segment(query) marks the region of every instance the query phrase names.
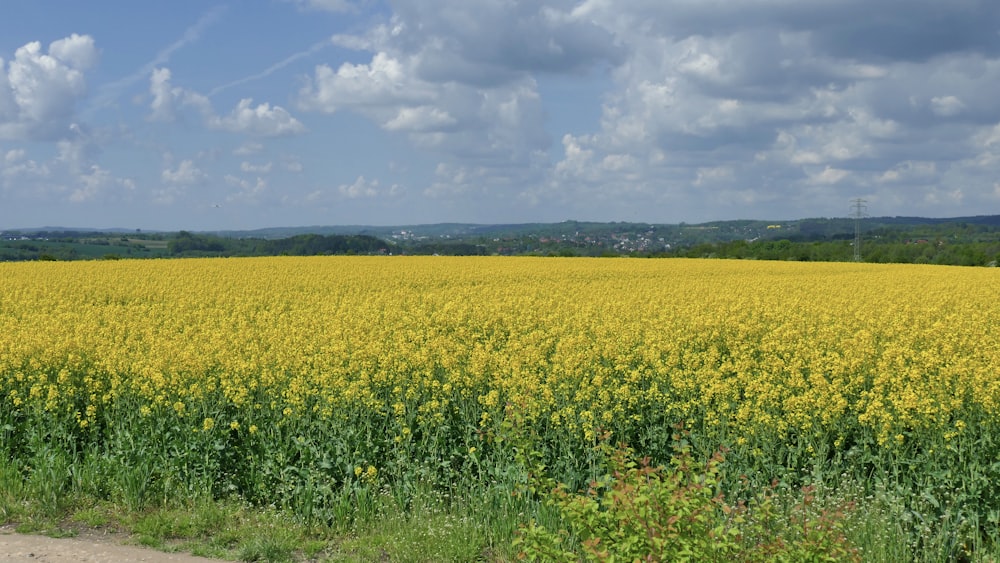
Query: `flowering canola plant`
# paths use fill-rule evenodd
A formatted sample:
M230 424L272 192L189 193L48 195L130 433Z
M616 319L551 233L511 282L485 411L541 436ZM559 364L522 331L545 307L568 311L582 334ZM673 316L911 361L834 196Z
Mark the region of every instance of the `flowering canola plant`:
M361 484L404 480L413 466L434 467L440 482L454 481L456 474L494 478L487 459L502 459L513 409L543 445L553 468L573 472L594 443L609 436L665 460L674 426L682 423L707 450L725 444L751 468L850 462L850 452L864 452L868 470L879 462L948 451L956 461L969 454L969 432L996 429L1000 405L1000 341L994 328L1000 315L1000 278L996 270L932 266L689 260L396 257L274 257L256 258L0 264L0 422L4 449L14 460L38 454L28 435L42 426L62 435L80 459L99 454L132 465L143 456L162 456L155 470L189 483L199 471L213 492L235 491L265 502L288 483ZM288 468L312 467L309 479Z

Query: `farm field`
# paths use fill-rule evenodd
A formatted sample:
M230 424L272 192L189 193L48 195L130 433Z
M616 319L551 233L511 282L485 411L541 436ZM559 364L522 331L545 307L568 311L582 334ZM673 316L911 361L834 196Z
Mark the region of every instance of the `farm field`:
M185 499L237 499L318 525L337 526L374 519L386 501L405 511L428 496L447 504L472 502L481 521L477 550L499 550L529 518L552 518L532 496L525 452L555 480L580 489L606 467L599 445L623 443L659 464L669 464L680 428L695 457L705 459L725 447L727 472L720 487L736 496L777 483L789 491L810 483L850 491L858 500L883 499L909 549L936 561L996 552L1000 518L1000 302L997 270L935 266L692 260L398 257L273 257L269 258L0 263L0 479L25 483L6 503L28 496L55 506L72 494L140 510Z

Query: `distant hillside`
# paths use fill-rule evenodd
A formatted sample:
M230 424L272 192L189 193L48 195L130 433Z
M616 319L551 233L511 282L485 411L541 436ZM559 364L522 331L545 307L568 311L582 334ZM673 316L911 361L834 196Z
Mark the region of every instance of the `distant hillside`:
M525 255L558 256L670 256L815 261L853 260L856 224L862 232L861 259L870 262L913 262L968 265L991 265L1000 260L1000 215L955 218L887 217L865 218L858 223L850 218L811 218L792 220L735 220L688 224L566 221L555 223L489 224L446 223L425 225L280 227L256 230L164 233L138 231L76 229L59 231L52 227L0 232L0 261L48 259L63 260L103 258L355 254Z
M521 223L499 224L447 223L385 226L349 225L293 227L280 227L250 230L209 231L205 233L226 237L275 239L303 234L340 235L366 235L384 238L404 234L409 237L451 238L540 235L570 235L579 232L637 232L651 230L680 233L702 230L710 230L731 234L731 238L740 238L747 233L756 233L762 236L776 236L789 233L830 236L835 233L854 233L854 218L805 218L792 220L730 220L699 223L596 222L570 220L554 223ZM968 217L936 218L895 216L873 217L862 219L862 228L866 231L889 226L909 226L955 224L962 223L976 225L1000 226L1000 214Z

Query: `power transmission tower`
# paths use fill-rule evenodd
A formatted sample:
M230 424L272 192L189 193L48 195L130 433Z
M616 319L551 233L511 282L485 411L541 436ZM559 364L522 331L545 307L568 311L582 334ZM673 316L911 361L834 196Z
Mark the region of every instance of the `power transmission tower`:
M867 216L867 201L860 198L852 200L852 216L855 220L855 229L854 252L853 259L857 262L861 262L861 219Z

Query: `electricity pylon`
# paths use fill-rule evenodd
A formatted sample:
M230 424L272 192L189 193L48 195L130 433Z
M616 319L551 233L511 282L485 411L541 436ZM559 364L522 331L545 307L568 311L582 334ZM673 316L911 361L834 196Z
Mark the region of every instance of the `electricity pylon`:
M867 216L867 211L866 200L859 198L852 200L852 216L855 220L855 229L854 252L853 260L857 262L861 262L861 219Z

